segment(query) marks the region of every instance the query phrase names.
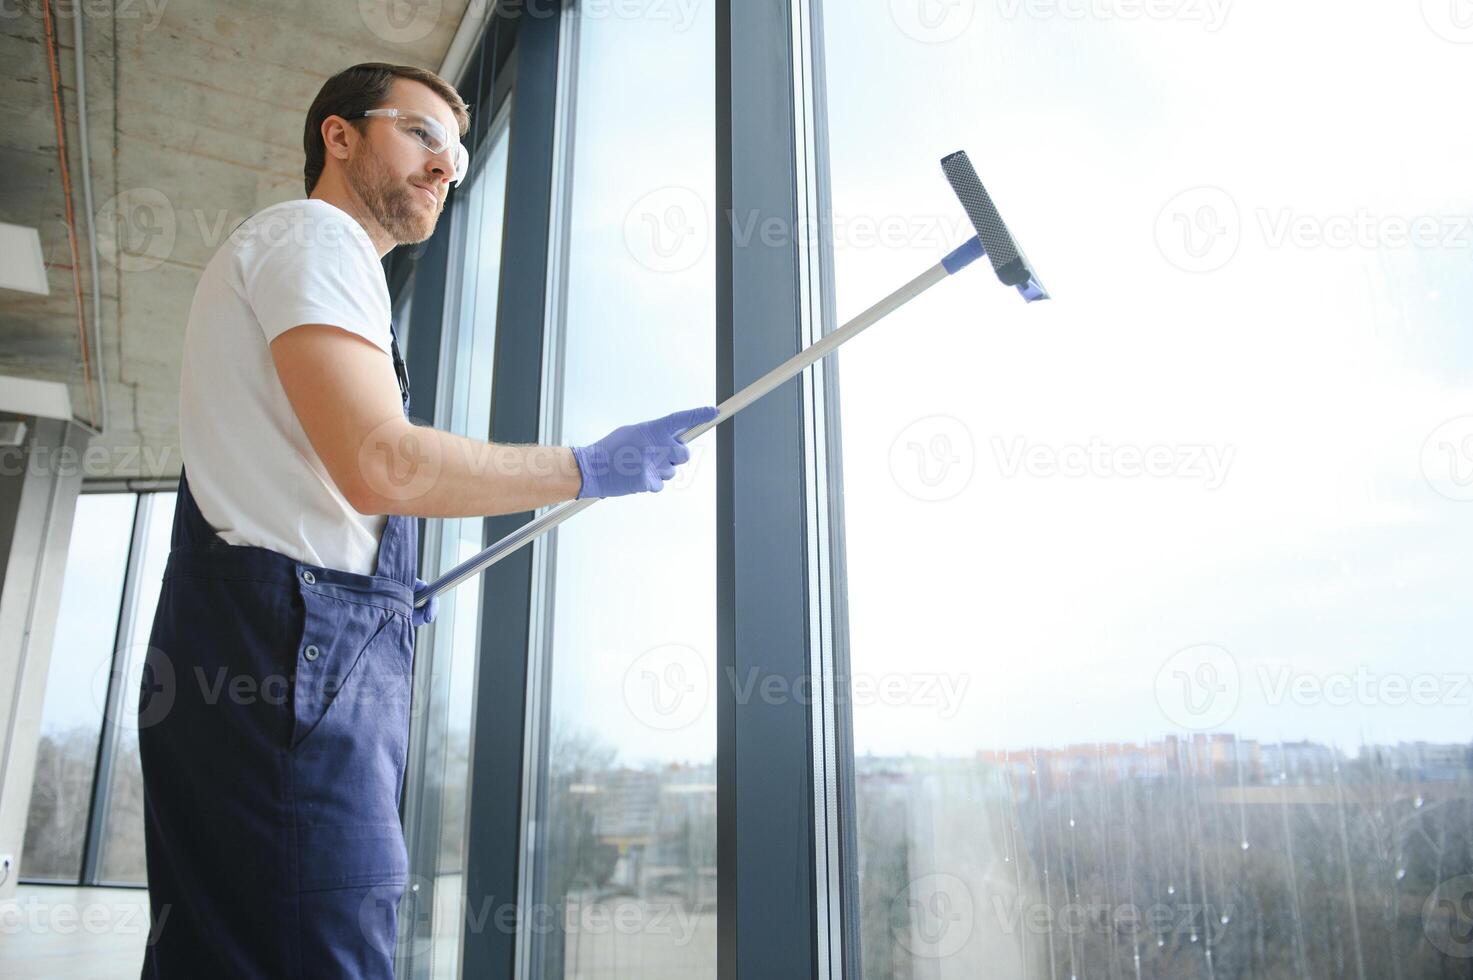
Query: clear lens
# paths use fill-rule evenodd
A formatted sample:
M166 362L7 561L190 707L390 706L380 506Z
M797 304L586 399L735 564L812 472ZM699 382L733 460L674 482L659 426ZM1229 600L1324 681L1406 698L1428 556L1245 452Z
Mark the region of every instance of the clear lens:
M402 114L396 120L399 128L413 136L431 152L440 153L451 145L451 138L443 125L432 117L415 114ZM454 170L453 181L457 186L466 174L468 167L468 154L463 144L455 143L452 156Z
M396 118L396 124L399 129L413 136L427 148L436 153L443 152L449 143L448 136L442 124L432 117L415 114L402 114Z
M363 111L364 116L387 116L393 118L396 128L415 139L432 152L441 153L451 146L452 142L450 135L442 124L434 117L398 109L375 109ZM456 142L452 156L454 171L451 183L459 185L468 172L469 156L464 144Z

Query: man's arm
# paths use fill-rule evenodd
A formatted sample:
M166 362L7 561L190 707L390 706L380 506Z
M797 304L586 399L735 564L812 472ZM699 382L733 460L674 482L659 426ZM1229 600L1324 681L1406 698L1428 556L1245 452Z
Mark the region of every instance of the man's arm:
M278 377L307 436L343 496L359 513L443 517L488 516L522 512L577 497L583 480L576 459L569 447L494 444L412 424L404 415L391 359L366 339L331 325L306 324L284 331L269 344Z

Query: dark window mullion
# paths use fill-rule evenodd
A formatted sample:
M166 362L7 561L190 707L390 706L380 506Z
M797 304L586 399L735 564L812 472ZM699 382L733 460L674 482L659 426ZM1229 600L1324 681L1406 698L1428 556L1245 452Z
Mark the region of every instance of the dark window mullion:
M510 929L505 923L506 910L526 912L519 902L524 812L523 786L532 605L532 548L524 548L488 568L481 576L481 624L472 731L465 886L465 926L459 975L466 977L512 977L523 920ZM504 250L497 319L511 327L496 331L490 438L497 443L531 444L539 439L548 252L554 180L552 165L561 10L557 0L537 0L522 5L513 67L514 79L503 240L515 246ZM532 513L491 516L484 521L484 542L489 545L524 524Z
M813 722L807 697L741 696L776 680L779 691L804 692L819 639L810 635L807 473L803 379L795 377L718 428L718 976L723 980L817 976L822 962L815 919L822 894L815 880ZM758 237L737 245L739 228L800 227L796 192L809 178L800 173L794 114L793 10L791 2L752 4L722 0L717 7L717 394L722 401L799 351L804 338L803 236L792 233L771 244Z
M421 245L395 250L413 270L399 275L414 292L406 362L411 376L412 417L422 424L434 424L439 415L441 397L454 397L453 390L440 391L442 358L456 357L468 319L456 302L447 302L447 289L463 291L465 278L478 276L476 263L463 261L468 252L456 244L480 225L465 213L472 189L494 147L484 143L511 92L515 66L515 24L494 13L488 22L475 55L460 79L451 79L471 107L473 123L465 138L472 157L470 174L452 193L450 205L431 239ZM436 647L446 646L426 630L416 652L416 674L425 680L416 690L427 706L413 716L411 742L412 769L407 773L400 809L415 883L429 886L407 896L400 908L401 928L410 941L399 944L397 971L401 977L424 980L432 974L435 931L435 898L442 846L445 784L431 778L445 769L449 729L435 727L436 713L447 714L450 666L435 664ZM420 568L440 530L419 518ZM469 432L469 438L489 437L489 433Z

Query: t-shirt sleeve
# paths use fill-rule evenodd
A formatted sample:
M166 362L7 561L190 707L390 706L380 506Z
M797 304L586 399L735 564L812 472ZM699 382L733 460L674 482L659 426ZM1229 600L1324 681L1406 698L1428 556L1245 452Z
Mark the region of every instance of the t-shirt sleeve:
M240 249L240 276L245 299L255 313L268 344L285 331L303 324L318 323L336 326L366 339L387 353L390 349L390 312L382 268L370 246L349 223L355 221L350 215L329 213L320 208L283 208L249 227Z

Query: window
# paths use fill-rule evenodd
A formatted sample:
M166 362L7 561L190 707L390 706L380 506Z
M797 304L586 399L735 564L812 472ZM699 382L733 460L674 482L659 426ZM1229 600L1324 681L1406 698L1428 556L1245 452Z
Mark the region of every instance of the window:
M466 586L442 593L437 618L428 630L421 630L420 657L429 656L419 674L429 678L421 814L428 823L419 830L431 854L433 904L428 910L434 937L429 945L430 975L436 978L457 976L460 937L466 921L463 898L472 701L480 635L480 590ZM442 348L436 427L483 440L489 431L507 168L509 102L497 114L481 151L485 156L470 181L454 194L452 269L458 270L451 280L445 322L455 327L447 331ZM422 577L431 580L483 548L484 519L465 518L429 521Z
M140 673L169 551L175 493L98 493L79 496L70 542L42 720L42 729L21 865L23 878L89 884L145 885L142 790L137 744L136 713Z
M170 550L176 493L150 493L138 497L144 538L134 544L138 576L136 612L127 628L128 643L123 652L120 709L112 725L117 730L105 792L96 803L104 807L98 876L101 882L147 884L144 844L143 786L136 725L138 692L155 611Z
M692 444L692 459L663 491L601 502L555 532L545 648L549 730L543 758L547 785L533 857L537 884L530 930L531 977L715 977L715 835L714 564L715 440ZM714 402L713 151L714 10L703 5L688 24L670 16L627 17L591 6L574 17L576 71L568 180L564 192L562 319L553 327L561 359L559 427L543 441L586 445L622 424Z
M109 674L113 661L137 497L131 494L81 495L77 500L43 708L39 744L20 869L22 877L36 880L79 881Z
M917 977L1194 976L1442 976L1470 953L1458 911L1473 892L1473 758L1462 638L1469 629L1469 347L1457 328L1472 311L1464 177L1453 168L1468 140L1444 124L1469 79L1466 53L1426 30L1416 10L1384 7L1326 21L1316 11L1232 9L1221 32L1206 8L1181 3L1152 11L1105 7L876 4L826 19L837 314L841 323L973 235L937 164L942 155L965 148L1056 299L1027 307L981 263L941 284L844 349L842 416L864 980ZM1364 73L1366 52L1394 64Z

